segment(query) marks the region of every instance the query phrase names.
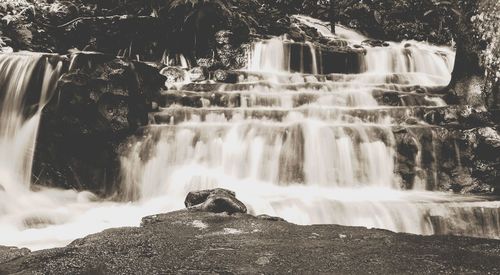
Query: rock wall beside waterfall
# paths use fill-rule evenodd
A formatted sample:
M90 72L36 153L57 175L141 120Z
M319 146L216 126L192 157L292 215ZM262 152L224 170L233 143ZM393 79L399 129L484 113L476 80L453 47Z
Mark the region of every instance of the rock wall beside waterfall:
M155 68L143 63L126 61L108 55L93 53L77 53L72 56L68 71L60 79L56 93L46 107L43 113L35 157L33 172L34 182L44 185L95 191L102 194L110 191L117 178L119 166L117 152L118 147L122 140L133 133L139 127L148 123L148 112L152 110L152 102L159 95L159 91L165 81Z

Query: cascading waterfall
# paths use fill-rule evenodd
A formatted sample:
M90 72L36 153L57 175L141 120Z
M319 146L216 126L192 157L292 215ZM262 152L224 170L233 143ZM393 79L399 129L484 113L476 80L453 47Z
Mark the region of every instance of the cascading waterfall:
M413 41L393 42L386 42L376 47L368 46L370 39L342 26L337 27L337 35L333 35L325 22L305 16L297 15L293 17L303 24L317 29L319 33L328 38L346 43L339 44L345 44L359 51L347 56L346 62L352 66L356 66L356 73L378 74L390 77L403 77L398 82L402 84L409 83L428 86L439 85L447 85L451 77L450 72L453 68L455 55L452 49L445 47L437 47L424 42ZM249 64L247 69L251 71L280 73L287 72L295 72L315 74L319 72L331 73L336 71L328 72L326 65L335 62L329 55L326 61L320 48L316 48L314 44L309 42L303 43L295 43L284 36L262 41L256 42L249 53ZM364 50L359 50L362 46Z
M483 198L426 191L427 183L435 173L422 174L412 190L403 190L399 176L395 173L396 159L396 143L393 129L405 123L400 117L413 117L413 108L429 108L446 105L441 98L424 94L415 102L402 96L399 107L381 105L381 94L392 93L403 95L410 89L429 89L445 85L449 82L454 58L453 50L443 47L438 47L415 41L388 44L384 47L367 47L356 74L316 75L320 65L329 63L311 43L298 44L281 37L255 43L249 55L248 71L258 75L234 85L226 85L215 91L207 91L207 98L227 98L227 102L195 108L176 104L165 106L152 120L156 123L144 130L144 135L131 142L128 153L122 158L124 193L128 198L140 201L148 201L163 196L177 208L182 208L185 195L188 191L219 187L234 190L254 214L268 214L282 217L292 222L303 224L329 223L382 228L394 231L420 234L453 233L496 238L500 237L499 205L495 202L481 202ZM360 43L366 38L342 28L343 38L354 38L346 43L352 45Z
M350 65L332 74L327 65L337 62L312 43L296 43L283 38L255 42L249 56L249 63L239 83L223 85L216 90L166 91L163 95L168 99L160 112L151 114L151 124L127 144L128 148L122 157L122 194L130 203L101 201L89 193L38 187L37 193L29 189L31 159L41 110L52 92L61 68L59 63L50 62L48 56L22 54L0 55L0 88L2 99L0 145L3 154L0 158L0 244L39 249L65 245L74 239L112 227L140 225L140 217L183 208L185 195L190 191L218 187L233 189L253 214L275 215L300 224L328 223L372 227L419 234L454 234L495 238L500 238L500 203L473 196L462 196L424 190L433 173L423 173L416 179L415 190L404 190L400 176L396 173L398 155L394 128L429 127L421 121L420 109L446 106L441 98L425 92L448 82L454 57L452 49L415 42L390 43L385 47L372 47L364 45L366 53L341 56ZM315 28L327 38L345 40L348 46L360 45L367 38L342 26L337 30L338 36L332 36L323 22L299 15L296 19ZM417 170L434 169L423 166L421 152L415 156ZM198 107L182 105L192 97L202 102ZM33 112L24 111L35 93ZM395 96L395 105L385 105L386 96ZM407 98L407 91L416 89L425 91ZM405 124L408 116L417 120L417 126ZM413 135L419 151L425 146Z

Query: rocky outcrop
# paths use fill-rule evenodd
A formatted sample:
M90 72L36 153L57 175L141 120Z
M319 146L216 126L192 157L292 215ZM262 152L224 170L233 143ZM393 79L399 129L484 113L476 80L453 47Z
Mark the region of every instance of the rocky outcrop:
M435 236L429 237L392 233L388 231L330 225L300 226L281 221L271 221L244 214L229 215L205 212L180 211L143 218L142 227L112 229L77 240L66 247L40 251L15 256L8 250L0 249L0 259L9 259L0 263L0 274L156 274L191 273L195 274L216 273L268 274L283 273L326 273L357 274L369 271L375 274L470 273L498 273L500 242L493 240L446 236Z
M109 191L117 178L119 166L117 151L118 145L137 128L148 123L148 114L152 109L153 101L158 97L160 88L165 84L165 78L159 74L158 70L143 63L127 61L103 54L91 53L79 53L73 55L69 70L60 79L56 93L45 108L43 113L37 145L33 170L34 182L45 185L89 190L99 193Z

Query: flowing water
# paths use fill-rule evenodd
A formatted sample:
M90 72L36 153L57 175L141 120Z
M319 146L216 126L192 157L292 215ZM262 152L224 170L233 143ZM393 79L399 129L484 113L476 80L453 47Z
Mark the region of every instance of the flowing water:
M62 66L44 55L30 54L0 55L0 88L3 100L0 115L0 176L0 245L22 246L37 249L64 245L77 238L112 227L138 225L142 216L184 208L184 197L189 191L219 187L233 189L253 214L268 214L282 217L291 222L302 224L328 223L389 229L393 231L420 234L452 234L500 238L500 203L478 197L454 195L432 191L435 171L418 175L411 190L405 190L396 169L398 165L396 128L423 128L433 130L417 114L417 109L447 107L441 98L426 92L448 83L454 60L453 50L414 41L388 44L384 47L365 46L366 53L347 56L342 68L349 68L349 73L330 73L328 66L335 61L311 43L296 43L284 37L254 43L249 56L248 67L241 71L240 83L221 85L199 84L197 90L168 91L163 94L168 100L159 113L151 114L151 125L141 130L142 134L129 141L128 148L122 157L122 192L129 203L99 201L91 193L43 188L34 193L29 187L32 156L41 109L52 92ZM361 43L366 38L346 28L340 28L339 35L350 47ZM327 32L322 22L301 16L296 19L316 28L327 37L338 40ZM31 113L25 113L28 92L40 95ZM398 95L396 105L387 105L384 99L387 94ZM415 88L424 92L412 95L417 99L407 101L404 95ZM419 152L416 170L427 170ZM410 125L405 122L407 117L415 117L418 123ZM186 98L192 99L191 104L182 105Z

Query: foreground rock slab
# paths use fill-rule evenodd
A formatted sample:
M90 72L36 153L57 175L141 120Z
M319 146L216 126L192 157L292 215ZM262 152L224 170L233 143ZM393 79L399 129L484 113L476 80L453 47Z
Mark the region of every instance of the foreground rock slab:
M313 273L382 274L421 273L485 273L498 274L500 270L500 241L469 238L442 236L425 237L378 230L330 225L300 226L281 221L271 221L244 214L233 215L186 211L178 211L173 213L151 216L143 219L141 227L112 229L77 240L66 247L33 252L28 254L10 249L0 249L0 274L167 274L171 273L194 274L217 273L292 273L296 274ZM17 253L9 257L8 252Z

